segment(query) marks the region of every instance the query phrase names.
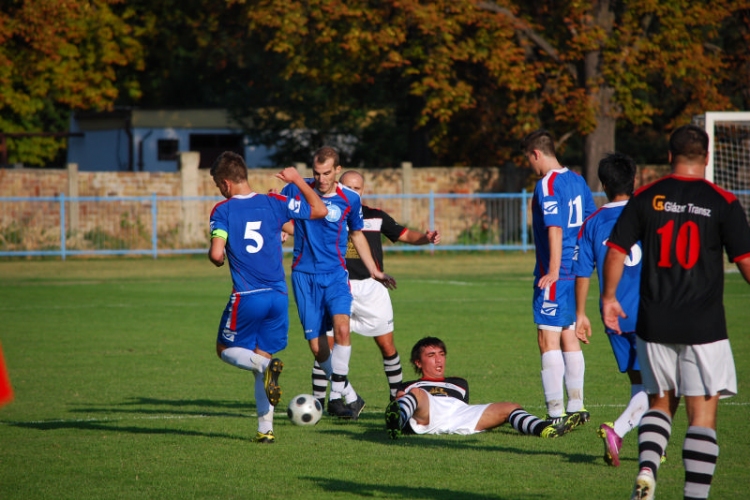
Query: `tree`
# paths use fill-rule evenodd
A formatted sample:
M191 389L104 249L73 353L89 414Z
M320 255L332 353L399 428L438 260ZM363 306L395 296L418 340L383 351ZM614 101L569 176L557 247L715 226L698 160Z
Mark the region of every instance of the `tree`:
M139 90L130 80L118 87L117 67L140 68L141 49L125 20L114 15L110 6L120 0L26 0L22 2L5 2L0 15L0 130L5 133L24 132L67 132L69 111L74 109L109 110L122 89L137 97ZM41 166L54 157L65 144L62 140L50 137L8 139L9 161Z
M540 124L550 124L562 137L578 133L585 137L584 156L584 173L591 189L600 190L596 172L599 159L607 152L615 151L615 133L618 122L635 125L650 124L655 116L662 115L667 128L689 122L693 115L712 109L730 109L730 100L718 90L728 78L724 53L715 46L720 37L719 29L724 21L733 15L739 3L729 0L694 1L664 0L635 0L631 1L593 0L561 3L543 2L514 2L516 7L504 8L493 2L479 2L479 7L503 17L510 17L519 20L519 35L528 39L530 60L537 61L542 69L536 76L544 79L539 98L548 110L537 119Z

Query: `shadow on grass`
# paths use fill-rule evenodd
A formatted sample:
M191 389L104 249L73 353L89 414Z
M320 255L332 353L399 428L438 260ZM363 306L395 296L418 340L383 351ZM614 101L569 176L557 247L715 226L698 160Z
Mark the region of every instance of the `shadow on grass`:
M464 491L440 488L420 487L413 487L400 485L372 484L367 484L342 480L311 477L300 477L300 479L309 481L325 492L341 492L353 497L380 498L405 499L442 499L483 500L524 499L547 498L536 494L527 495L521 494L515 494L511 497L501 497L494 495L477 494Z
M136 414L157 415L164 414L163 407L168 407L171 415L247 418L247 414L255 411L255 404L246 402L238 401L200 399L186 400L172 400L141 397L136 397L116 405L100 407L81 407L69 410L73 413L81 413L94 414L98 413L113 414ZM239 413L211 411L216 408L227 410L238 410ZM194 411L182 408L197 407ZM145 408L149 406L155 406L159 408Z
M548 440L518 433L508 424L492 431L465 436L451 435L405 435L396 440L389 439L386 433L383 420L378 414L362 414L356 422L339 421L343 424L335 429L322 430L321 433L334 434L348 433L351 439L392 446L417 447L421 449L430 450L429 455L436 456L443 452L449 452L462 449L492 452L500 452L531 456L553 456L572 464L591 464L601 460L601 456L578 453L570 453L559 449L558 443L564 443L565 437ZM493 434L507 435L508 440L536 440L550 443L550 450L531 449L522 447L508 446L494 442L488 442Z

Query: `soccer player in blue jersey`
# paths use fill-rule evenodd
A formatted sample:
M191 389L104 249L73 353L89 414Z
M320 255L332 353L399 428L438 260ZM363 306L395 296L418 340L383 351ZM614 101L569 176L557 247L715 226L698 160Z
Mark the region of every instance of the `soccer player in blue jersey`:
M583 401L584 359L580 344L575 334L575 278L572 267L578 231L586 218L596 209L593 197L584 179L576 173L560 165L556 157L553 137L546 130L540 129L526 136L523 141L522 150L535 173L542 177L536 184L532 204L532 222L536 256L533 304L534 320L537 326L538 343L541 356L541 377L549 418L560 419L573 414L579 414L578 423L583 424L590 418ZM568 401L564 406L564 387L567 391Z
M682 453L685 475L683 494L684 499L708 499L719 452L716 428L719 399L737 394L737 376L728 334L723 302L724 280L724 250L730 262L735 262L745 280L750 282L750 229L745 211L736 196L704 179L708 159L708 136L702 128L687 124L676 129L669 139L669 158L673 173L636 191L618 219L607 242L609 249L604 263L603 316L606 326L619 333L626 314L616 295L631 245L641 241L643 259L637 324L637 352L644 387L649 397L649 408L639 423L639 469L631 499L648 500L653 498L662 454L672 433L672 423L680 401L684 397L688 422Z
M591 323L586 314L586 301L590 284L590 277L595 268L599 276L600 292L603 286L603 276L604 262L608 248L606 244L615 223L633 193L636 173L636 162L627 155L616 153L608 155L599 162L598 175L609 201L585 220L578 237L578 248L574 258L573 270L576 277L576 333L580 341L588 344L592 332ZM614 422L602 424L597 431L604 442L604 460L608 465L619 466L619 455L623 437L631 430L637 426L648 407L648 398L642 385L640 370L636 354L636 336L635 331L638 304L642 254L640 246L637 242L631 248L625 263L624 273L617 289L617 297L629 317L621 322L622 334L618 334L605 326L605 330L621 373L627 373L631 384L631 398L625 410Z
M287 167L275 177L297 186L305 200L289 199L277 194L266 195L253 192L247 181L247 169L243 158L234 152L224 152L214 161L210 172L216 185L226 200L217 204L210 215L211 241L208 257L218 267L228 260L234 288L220 321L216 348L218 356L224 361L239 368L252 371L255 378L255 395L258 418L258 430L254 440L261 443L274 443L273 412L281 394L277 379L284 364L272 355L286 348L288 337L288 294L282 262L281 232L283 224L290 219L308 219L324 217L328 212L322 201L304 181L293 167Z
M361 201L358 193L336 182L341 169L338 153L334 148L324 146L313 155L313 180L311 184L328 209L328 215L323 219L311 221L297 219L293 220L294 252L292 268L292 285L305 337L316 360L331 382L331 389L341 394L346 403L345 411L335 416L343 418L357 419L365 405L364 399L358 395L348 380L349 362L351 356L350 319L352 300L346 265L347 242L350 238L372 278L391 288L395 287L395 280L377 268L366 239L362 232L364 225ZM289 198L298 199L300 194L298 185L287 185L281 192ZM329 348L326 332L333 321L334 348Z

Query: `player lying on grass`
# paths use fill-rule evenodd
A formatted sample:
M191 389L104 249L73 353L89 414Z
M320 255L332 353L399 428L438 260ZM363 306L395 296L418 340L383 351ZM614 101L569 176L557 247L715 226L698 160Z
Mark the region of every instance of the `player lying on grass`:
M579 424L580 413L572 413L559 421L543 420L526 412L519 404L508 402L498 402L486 404L470 405L468 381L458 377L444 377L447 350L443 341L435 337L425 337L418 341L412 349L410 361L421 378L415 381L403 382L397 393L397 398L387 406L385 416L387 431L390 439L396 439L403 433L430 434L454 434L467 435L492 429L509 422L519 433L549 438L554 438L567 433Z

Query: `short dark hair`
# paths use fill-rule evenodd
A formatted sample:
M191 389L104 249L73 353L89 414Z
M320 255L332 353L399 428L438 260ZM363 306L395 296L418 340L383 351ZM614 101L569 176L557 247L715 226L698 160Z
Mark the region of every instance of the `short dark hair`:
M340 158L338 152L333 147L327 146L323 146L314 153L313 158L314 164L321 164L325 163L329 159L333 158L333 168L340 166Z
M210 175L216 180L228 180L236 183L237 182L247 181L248 177L247 168L243 157L235 152L229 151L225 151L218 156L210 168Z
M531 154L534 150L538 150L547 156L556 156L554 139L551 133L544 129L539 129L527 135L523 140L521 146L522 152L526 155Z
M695 125L690 124L679 127L671 134L669 142L669 150L672 155L673 164L678 157L682 157L686 161L693 162L705 159L708 154L708 144L709 140L708 135L703 129Z
M427 347L438 347L444 351L447 355L447 349L444 342L440 339L436 337L424 337L417 342L412 349L410 361L413 366L416 373L422 375L422 370L417 366L416 362L419 361L423 350Z
M607 196L611 199L618 195L632 195L634 188L637 167L635 162L630 156L617 152L608 154L599 162L598 171L598 176L605 189Z

